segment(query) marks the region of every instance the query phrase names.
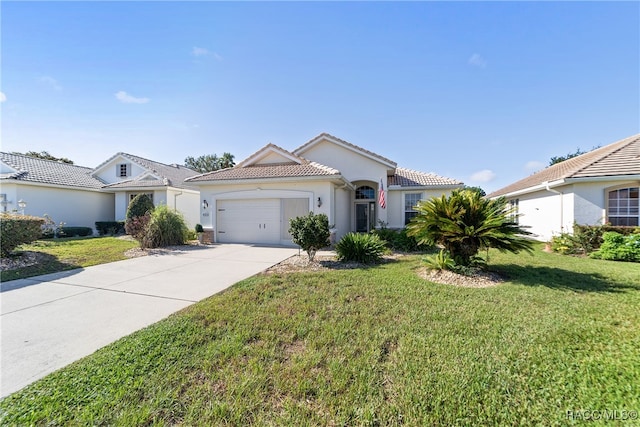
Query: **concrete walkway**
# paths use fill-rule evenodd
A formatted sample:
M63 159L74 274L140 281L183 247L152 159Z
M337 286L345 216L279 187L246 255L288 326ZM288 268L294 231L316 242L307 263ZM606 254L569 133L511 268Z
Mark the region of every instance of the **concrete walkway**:
M237 282L264 270L299 252L297 248L269 247L234 244L189 247L184 250L161 255L153 255L80 269L8 282L0 284L0 375L0 397L4 397L122 337L158 321L181 309L227 288Z

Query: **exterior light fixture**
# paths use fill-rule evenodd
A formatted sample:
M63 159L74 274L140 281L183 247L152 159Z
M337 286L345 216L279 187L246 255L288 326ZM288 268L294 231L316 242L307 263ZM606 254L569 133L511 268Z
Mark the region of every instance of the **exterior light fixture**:
M24 200L20 199L18 202L18 206L20 210L22 215L24 215L25 207L26 209L27 204Z
M203 210L206 210L209 206L209 205L206 199L204 201L203 199L202 206Z
M317 201L317 205L319 209L322 205L322 201L320 197L318 197Z

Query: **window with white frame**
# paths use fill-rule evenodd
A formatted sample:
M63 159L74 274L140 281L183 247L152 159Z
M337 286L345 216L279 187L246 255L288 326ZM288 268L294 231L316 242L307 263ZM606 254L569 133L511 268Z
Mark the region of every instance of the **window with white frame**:
M7 211L7 203L8 205L7 199L7 195L5 194L0 194L0 205L3 213Z
M356 189L355 195L355 199L358 200L370 200L375 199L376 195L375 196L375 191L372 187L368 186L361 186Z
M422 198L422 193L405 193L404 216L404 221L405 225L409 223L413 217L414 217L419 213L415 209L415 207Z
M513 200L509 200L510 213L509 214L509 219L517 224L519 224L519 199L511 199Z
M615 226L638 226L640 215L639 211L640 187L630 187L608 191L607 206L607 222Z
M116 165L116 175L119 177L127 177L131 175L131 164L129 163L121 163Z
M129 203L137 196L141 194L145 194L151 201L153 204L153 193L132 193L130 194L129 195Z

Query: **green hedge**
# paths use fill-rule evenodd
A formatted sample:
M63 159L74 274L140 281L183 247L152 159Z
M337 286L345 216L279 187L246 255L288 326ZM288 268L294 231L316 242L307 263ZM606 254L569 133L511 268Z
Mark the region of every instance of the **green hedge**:
M609 260L635 262L640 262L640 233L625 235L615 232L605 232L603 235L603 242L599 249L591 254L589 255L593 258Z
M61 237L73 237L77 236L82 237L89 236L93 234L93 229L90 227L81 227L78 226L74 227L61 227Z
M124 233L125 225L125 221L99 221L94 223L97 231L100 236L107 235L112 235Z
M382 227L372 231L371 233L377 235L380 239L384 241L386 246L390 249L405 252L423 252L429 250L432 246L422 244L418 244L416 238L412 236L408 236L406 228L400 229L393 229Z
M2 213L0 215L0 252L2 256L7 256L19 245L32 242L40 238L42 232L41 227L44 223L44 218L22 215L17 215Z

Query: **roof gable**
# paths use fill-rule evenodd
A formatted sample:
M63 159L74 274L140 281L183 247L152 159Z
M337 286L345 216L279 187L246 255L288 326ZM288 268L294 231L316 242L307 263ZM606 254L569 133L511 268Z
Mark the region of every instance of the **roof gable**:
M382 164L389 169L397 168L397 164L391 160L387 158L355 145L327 133L322 133L296 149L292 153L298 156L303 156L319 144L328 143L337 145L362 156L373 160Z
M183 182L188 178L198 175L198 172L181 165L174 164L169 165L147 159L127 153L119 152L114 155L94 169L92 176L111 176L110 170L113 166L120 163L132 163L137 165L136 172L127 177L118 177L115 182L111 182L105 187L112 188L122 188L160 186L170 186L180 188L186 188L190 187Z
M276 145L270 143L265 146L235 166L236 167L245 167L254 165L258 165L290 163L294 163L301 164L305 162L305 160L290 152Z
M640 133L581 155L550 166L542 170L492 193L487 197L495 197L516 192L526 191L530 188L540 186L546 183L573 178L594 178L610 176L640 175Z

